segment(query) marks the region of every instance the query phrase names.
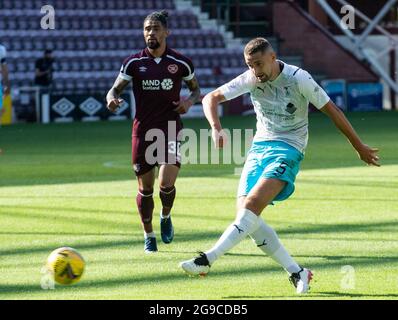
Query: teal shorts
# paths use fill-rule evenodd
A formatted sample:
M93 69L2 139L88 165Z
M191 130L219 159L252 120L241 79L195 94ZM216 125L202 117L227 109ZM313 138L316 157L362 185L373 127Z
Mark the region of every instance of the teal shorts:
M257 142L253 142L248 154L240 179L238 191L238 197L248 195L251 190L256 184L260 178L275 178L286 182L284 189L275 197L274 201L283 201L293 194L295 188L294 184L296 176L298 173L300 163L304 157L303 153L286 143L281 141L261 141Z

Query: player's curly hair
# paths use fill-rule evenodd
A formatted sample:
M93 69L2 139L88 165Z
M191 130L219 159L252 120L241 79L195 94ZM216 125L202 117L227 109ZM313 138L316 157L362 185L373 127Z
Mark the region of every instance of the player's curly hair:
M168 28L168 21L169 15L168 11L164 10L160 11L153 12L147 16L144 20L144 25L147 20L153 20L158 21L166 28Z

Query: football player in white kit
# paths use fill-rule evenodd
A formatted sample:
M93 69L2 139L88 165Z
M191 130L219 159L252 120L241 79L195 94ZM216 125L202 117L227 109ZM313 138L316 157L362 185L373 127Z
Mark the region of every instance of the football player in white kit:
M369 165L378 165L377 149L371 148L363 143L342 112L338 109L325 92L313 79L308 72L276 59L276 55L270 43L265 38L257 38L250 41L245 47L244 56L249 69L238 77L205 96L203 103L205 114L212 128L212 136L216 147L222 147L227 142L216 110L219 103L235 98L249 92L257 118L257 130L243 169L238 188L237 215L235 221L227 228L213 248L190 260L180 263L180 267L190 275L206 275L215 261L249 235L257 246L285 269L290 275L289 279L296 288L296 293L306 293L313 275L309 269L303 268L293 259L281 243L276 233L259 215L272 202L286 200L294 191L294 183L308 140L308 107L309 101L318 109L330 117L339 130L346 136L362 160Z

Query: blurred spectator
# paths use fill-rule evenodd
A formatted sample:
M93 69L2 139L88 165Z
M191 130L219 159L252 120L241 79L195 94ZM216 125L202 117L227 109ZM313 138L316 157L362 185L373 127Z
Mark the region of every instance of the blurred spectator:
M220 66L214 66L212 69L213 75L218 76L218 75L222 75L223 74L222 70Z
M10 87L8 75L8 70L6 62L6 48L2 45L0 43L0 119L2 115L4 110L3 109L3 90L4 90L4 95L6 95L10 94ZM2 150L0 147L0 155L2 154ZM4 89L3 89L3 85L4 85Z
M44 52L44 57L39 59L35 61L36 74L34 83L38 86L45 90L51 90L51 88L53 80L53 67L54 59L52 54L52 50L48 49L47 48Z
M3 112L3 91L5 96L6 95L10 94L10 87L8 75L8 68L6 62L6 48L2 45L0 43L0 118Z

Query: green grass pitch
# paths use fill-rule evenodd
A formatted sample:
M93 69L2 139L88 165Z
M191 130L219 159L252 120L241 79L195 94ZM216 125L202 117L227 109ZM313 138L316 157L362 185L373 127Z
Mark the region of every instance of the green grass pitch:
M159 253L152 255L143 254L143 236L135 203L136 185L130 165L130 146L131 126L129 122L49 125L18 125L0 128L0 146L3 150L0 160L0 299L398 299L398 113L348 113L349 118L365 142L380 149L382 168L370 167L360 162L355 152L326 116L319 114L310 114L310 141L296 184L296 191L290 199L265 210L262 217L277 230L282 241L299 263L314 270L314 280L309 294L298 297L288 281L286 272L256 248L250 239L246 239L212 266L210 274L204 279L187 277L178 267L178 262L192 257L196 251L210 248L235 216L235 197L239 176L234 174L235 165L184 165L177 183L177 197L173 211L173 218L176 234L173 244L161 244L158 223L159 197L155 196L155 230L158 236ZM85 275L80 282L71 286L56 286L54 290L42 290L41 285L41 269L50 251L61 246L74 246L87 260ZM223 118L224 127L232 128L255 128L254 117ZM197 129L208 127L205 120L185 120L185 127Z

